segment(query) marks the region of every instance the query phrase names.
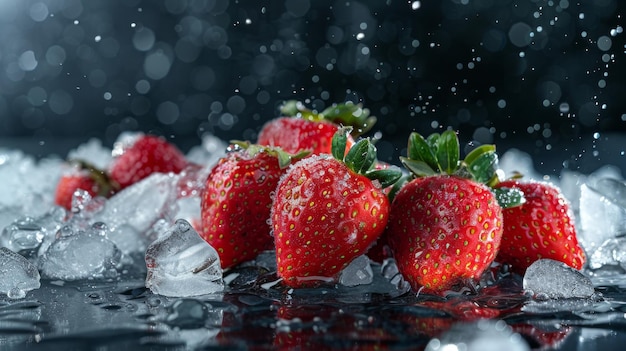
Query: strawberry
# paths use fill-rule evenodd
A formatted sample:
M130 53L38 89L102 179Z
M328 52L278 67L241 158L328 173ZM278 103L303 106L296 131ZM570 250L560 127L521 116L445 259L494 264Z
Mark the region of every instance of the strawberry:
M355 135L362 134L371 128L377 119L369 114L369 110L363 109L360 105L349 103L333 105L320 113L316 113L305 108L301 102L289 101L282 106L281 111L285 116L274 119L265 124L258 135L258 144L265 145L279 146L288 153L296 153L302 150L309 150L312 154L331 153L331 140L341 125L354 127ZM355 142L351 135L348 139L347 148L351 147Z
M156 172L165 173L171 172L176 173L180 173L189 163L178 148L164 139L156 136L140 134L129 140L116 142L113 152L114 159L110 169L110 177L119 184L122 189L137 182Z
M363 139L354 145L344 157L345 146L348 138L346 131L342 129L333 138L333 157L326 154L311 156L299 161L290 167L278 184L272 208L271 222L276 248L278 274L286 285L294 288L318 285L322 281L334 281L340 271L356 257L364 253L370 245L374 243L385 227L389 212L389 202L382 189L397 179L401 173L396 169L372 170L376 155L376 147L367 139Z
M535 261L542 258L547 258L557 260L577 269L581 269L586 261L585 253L579 245L576 234L575 222L568 202L557 187L546 182L532 181L524 182L517 180L511 179L499 183L494 187L518 189L524 194L525 202L519 206L508 208L503 211L504 229L500 251L496 259L498 262L511 264L513 271L522 274Z
M106 173L83 161L75 160L70 160L71 167L70 171L63 173L57 185L54 200L56 204L70 211L72 207L72 200L75 192L80 189L88 192L92 197L99 196L109 197L118 189L118 185L110 180Z
M492 182L496 175L497 156L493 145L484 145L471 152L463 161L459 160L459 142L455 133L449 130L441 134L434 133L426 139L417 133L411 133L408 148L408 156L400 159L413 174L413 178L409 177L398 183L399 190L392 191L393 200L387 229L385 234L400 271L414 290L437 295L443 295L458 284L463 284L469 279L477 280L493 261L499 249L503 229L502 209L493 192L482 182Z
M215 165L208 176L201 199L201 219L202 237L218 251L222 268L227 269L237 264L255 258L260 251L273 249L273 239L270 235L269 219L272 200L270 195L275 189L281 176L285 173L287 166L294 160L302 158L306 154L290 155L278 148L266 147L238 142L232 150Z

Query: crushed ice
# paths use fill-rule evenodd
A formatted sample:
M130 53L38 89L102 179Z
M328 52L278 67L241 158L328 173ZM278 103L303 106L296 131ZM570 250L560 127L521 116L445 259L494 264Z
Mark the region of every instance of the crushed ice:
M5 247L0 247L0 275L3 279L0 279L0 294L6 295L10 298L21 298L25 297L27 291L40 288L40 274L36 267L24 257L17 253L12 251Z

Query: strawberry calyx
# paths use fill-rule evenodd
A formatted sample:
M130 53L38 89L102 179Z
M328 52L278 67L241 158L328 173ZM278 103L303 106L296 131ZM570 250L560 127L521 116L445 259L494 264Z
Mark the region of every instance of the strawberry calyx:
M78 170L82 171L86 171L89 177L94 181L97 186L98 191L96 195L98 196L109 197L120 190L121 188L117 182L110 178L108 174L104 171L95 166L90 163L80 159L69 159L67 162Z
M412 174L396 184L390 193L392 195L405 183L414 178L446 174L468 179L487 185L492 191L501 207L507 208L521 205L524 201L523 193L519 189L503 188L493 188L500 182L502 173L498 167L498 158L495 145L485 144L477 147L467 154L464 159L460 159L460 146L458 137L455 131L447 130L442 133L434 133L425 138L421 134L414 132L410 134L408 144L407 157L399 157L402 163Z
M302 150L295 154L286 152L282 148L275 146L267 146L250 143L249 141L231 140L227 151L230 152L245 150L252 158L259 153L264 152L274 157L278 160L279 166L282 169L286 168L294 161L299 160L311 154L309 150Z
M344 152L348 141L348 136L353 128L350 127L342 127L333 135L331 151L334 158L344 163L349 169L358 174L366 176L369 180L375 180L379 182L382 188L389 187L398 181L401 177L402 173L398 167L393 166L383 169L376 169L375 166L377 159L377 149L373 143L367 138L360 139L351 147L347 153Z
M373 127L377 120L376 116L371 116L368 108L363 108L362 104L356 104L350 101L343 103L333 104L320 112L308 109L302 102L294 100L288 100L280 108L280 112L285 115L304 119L315 122L326 121L345 126L349 126L353 128L350 132L354 138L367 132Z

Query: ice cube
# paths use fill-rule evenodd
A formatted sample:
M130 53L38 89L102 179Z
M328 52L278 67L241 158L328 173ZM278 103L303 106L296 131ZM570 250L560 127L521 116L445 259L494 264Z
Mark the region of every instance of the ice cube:
M626 271L626 237L622 236L622 237L608 239L597 248L589 257L589 269L596 270L606 267L612 267L610 268L620 267Z
M56 232L62 225L66 216L66 211L60 207L53 207L51 211L38 218L29 217L29 216L19 218L3 229L0 239L0 244L8 248L13 251L23 254L27 251L35 252L42 244L45 239L52 240Z
M615 179L622 179L621 172L617 167L608 165L602 167L590 174L585 174L567 169L563 169L561 172L559 185L562 193L567 198L570 203L572 210L577 213L580 207L581 187L584 184L588 182L593 183L600 179L608 178Z
M539 298L557 299L580 298L587 298L591 297L596 293L593 284L589 278L579 271L559 261L548 259L541 259L536 261L528 267L523 278L523 285L524 289L530 292L535 296Z
M188 222L179 218L173 225L147 248L145 256L147 270L146 285L153 293L166 296L181 297L203 295L222 291L224 287L219 257L216 250L203 240Z
M153 239L151 229L161 218L172 222L175 214L178 210L176 204L176 192L178 179L178 175L155 173L124 189L106 201L103 210L95 214L93 220L106 223L109 228L108 236L125 254L138 251L144 251L147 246Z
M341 271L339 278L339 283L343 285L352 287L354 286L371 284L373 280L373 271L370 264L370 260L366 255L361 255L353 260L350 264Z
M36 267L24 257L17 253L5 247L0 247L0 275L3 279L0 279L0 293L6 295L10 298L21 298L25 297L27 291L40 288L40 275Z
M47 278L68 281L87 279L94 279L113 278L117 276L117 270L121 264L122 253L113 242L106 237L107 228L104 223L96 222L88 230L76 229L66 226L59 230L56 238L45 251L41 257L39 263L42 275Z
M626 183L620 180L609 178L602 178L597 180L586 182L581 188L579 216L580 222L580 230L578 234L581 244L587 253L590 267L598 268L602 266L603 262L611 261L611 259L594 253L606 242L626 234Z
M513 351L526 351L531 350L529 346L520 334L513 332L511 327L501 320L488 320L486 319L473 322L457 322L448 330L439 337L431 339L426 346L425 351L439 351L454 350L477 351L498 351L502 350Z

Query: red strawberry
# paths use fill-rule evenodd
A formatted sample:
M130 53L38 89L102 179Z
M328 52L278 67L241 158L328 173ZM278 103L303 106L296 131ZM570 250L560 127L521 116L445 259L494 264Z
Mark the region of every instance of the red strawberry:
M523 274L528 266L538 259L545 258L557 260L577 269L581 269L585 263L586 257L584 252L578 244L573 216L568 203L558 188L548 183L535 181L529 182L522 182L515 180L506 180L496 185L496 188L507 188L518 189L523 192L525 201L522 205L505 209L503 213L504 223L504 230L501 248L496 260L502 263L511 264L514 271Z
M226 269L242 262L255 258L260 251L274 248L268 222L272 200L270 195L275 189L279 180L292 160L301 158L304 154L290 155L277 148L263 147L240 143L238 148L224 156L211 171L206 181L205 188L201 198L202 237L218 251L222 267Z
M62 175L57 185L54 202L58 205L70 210L72 206L72 200L74 193L78 190L86 190L92 197L99 196L110 197L117 189L117 184L110 181L108 176L104 171L99 170L85 162L72 160L72 167L69 171Z
M110 177L115 181L123 188L135 183L156 172L165 173L180 173L188 164L188 162L183 154L172 144L160 137L140 134L136 139L131 140L128 144L124 142L117 142L113 151L115 158L110 170Z
M271 220L276 249L278 274L287 286L300 287L319 284L321 280L333 281L340 271L356 257L364 253L370 245L374 243L385 227L389 211L389 202L382 189L399 177L399 171L387 170L370 170L375 160L376 148L366 139L362 139L344 156L347 135L340 130L333 140L333 158L329 155L310 156L291 166L279 183L273 203ZM371 180L382 175L379 183Z
M369 110L363 108L359 105L348 103L331 106L319 114L307 109L299 102L289 101L281 108L281 112L291 117L280 117L272 120L264 125L258 136L258 144L265 145L278 146L290 153L296 153L302 150L309 150L312 154L331 153L331 140L341 125L356 127L355 131L361 135L375 124L375 117L369 115ZM349 136L347 144L348 149L354 144L354 140Z
M454 286L468 279L477 280L493 261L499 249L502 232L502 210L494 195L487 186L478 182L492 179L495 175L494 163L496 159L495 150L489 146L478 148L468 155L464 161L459 161L459 141L453 130L440 134L433 134L427 140L416 133L412 133L409 141L408 158L402 158L403 163L415 174L416 178L405 183L394 195L386 236L400 271L415 291L421 290L427 293L442 295Z

